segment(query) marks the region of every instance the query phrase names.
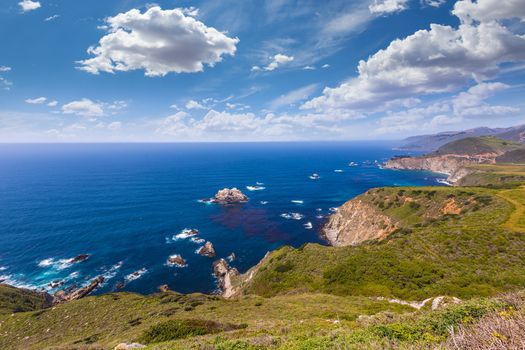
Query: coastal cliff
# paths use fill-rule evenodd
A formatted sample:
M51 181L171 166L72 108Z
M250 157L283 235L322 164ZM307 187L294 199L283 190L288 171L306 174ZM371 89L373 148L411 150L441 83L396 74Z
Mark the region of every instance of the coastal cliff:
M367 241L383 239L400 227L398 223L393 219L383 213L374 206L358 197L345 203L335 214L331 215L327 223L323 229L323 234L330 244L334 246L341 246L356 245Z
M496 164L503 155L515 152L522 152L524 147L523 144L504 140L493 137L483 137L475 138L471 137L448 143L442 146L434 152L426 155L416 157L404 156L394 157L385 163L384 167L388 169L407 170L425 170L448 175L447 181L451 184L457 185L461 179L474 172L470 167L474 165Z
M467 155L442 155L440 156L403 157L396 157L387 161L384 165L385 168L399 170L425 170L437 173L448 175L447 182L454 184L462 178L471 173L471 171L465 167L474 164L489 164L493 163L496 156L488 158L471 157Z

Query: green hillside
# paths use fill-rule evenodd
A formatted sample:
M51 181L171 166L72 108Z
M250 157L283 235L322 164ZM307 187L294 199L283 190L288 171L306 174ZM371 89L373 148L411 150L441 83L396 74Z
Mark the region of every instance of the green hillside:
M483 136L481 137L471 137L462 139L448 143L440 147L435 153L440 155L451 154L456 154L475 155L489 153L503 153L514 150L519 149L524 147L524 145L517 142L505 140L490 136Z

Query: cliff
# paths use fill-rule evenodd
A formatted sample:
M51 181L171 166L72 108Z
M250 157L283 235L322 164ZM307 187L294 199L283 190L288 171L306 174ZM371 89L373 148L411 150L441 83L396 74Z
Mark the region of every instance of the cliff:
M323 229L323 234L332 246L341 246L356 245L367 241L383 239L400 227L398 223L393 219L383 213L374 206L359 198L349 201L339 208L335 214L331 215L327 223Z
M424 170L448 175L447 181L452 184L454 184L462 178L470 173L470 170L465 167L474 164L492 163L494 158L486 158L472 157L465 155L441 155L439 156L404 157L396 157L387 161L383 166L388 169L405 170Z

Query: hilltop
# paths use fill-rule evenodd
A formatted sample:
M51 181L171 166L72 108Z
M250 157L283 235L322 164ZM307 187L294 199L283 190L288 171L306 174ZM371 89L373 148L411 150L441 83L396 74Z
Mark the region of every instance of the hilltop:
M460 131L456 131L444 132L436 134L421 135L409 137L401 141L396 149L407 151L432 152L444 145L451 142L467 138L485 136L493 136L504 140L525 143L525 125L516 126L507 128L492 128L482 127Z

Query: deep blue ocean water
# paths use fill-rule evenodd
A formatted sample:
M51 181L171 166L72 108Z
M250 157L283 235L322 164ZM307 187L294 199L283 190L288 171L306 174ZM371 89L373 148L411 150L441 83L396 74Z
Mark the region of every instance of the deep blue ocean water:
M177 292L212 292L216 287L212 274L212 259L194 254L199 245L187 239L174 240L173 236L185 228L197 228L200 237L213 243L219 257L225 257L234 252L238 258L230 264L242 272L254 265L269 251L284 245L299 246L307 241L325 244L319 233L319 229L330 209L373 187L384 186L437 185L437 175L423 172L381 170L374 161L381 162L396 154L389 143L353 142L345 143L140 144L0 145L0 277L1 281L21 286L52 289L47 285L54 280L64 280L66 285L82 285L95 276L105 274L107 281L96 293L114 291L118 283L125 283L124 290L146 293L155 292L160 284L167 284ZM219 189L236 186L251 198L248 204L230 206L199 203L199 199L212 197ZM189 265L184 268L166 266L166 260L172 254L181 254ZM80 254L90 254L90 258L83 263L69 264L67 260ZM305 217L300 220L281 218L282 213L299 213ZM133 280L125 277L142 268L146 271L140 278ZM266 190L248 191L245 186L255 186L259 181ZM308 177L317 172L321 178L313 181ZM312 230L305 227L307 222L312 222ZM356 162L358 166L349 167L348 162Z

